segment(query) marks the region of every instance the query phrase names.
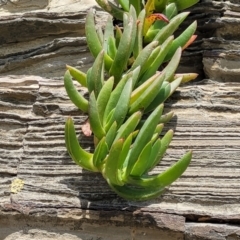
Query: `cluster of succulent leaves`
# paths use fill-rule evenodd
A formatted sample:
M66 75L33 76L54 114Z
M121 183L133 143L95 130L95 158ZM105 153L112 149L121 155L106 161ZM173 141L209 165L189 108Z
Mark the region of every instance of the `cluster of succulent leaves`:
M150 0L146 1L130 0L117 0L114 4L106 0L95 0L101 7L111 14L106 24L104 31L100 27L96 27L93 10L89 11L86 18L86 37L89 49L95 60L91 68L85 73L68 65L64 78L65 87L70 99L78 108L88 115L89 124L94 137L95 148L93 154L84 150L79 143L72 118L67 119L65 127L65 138L67 150L74 161L83 168L95 172L101 172L109 185L117 194L126 199L139 201L146 200L159 196L165 188L181 176L191 162L192 152L188 152L179 160L162 173L156 174L150 173L160 161L168 148L173 136L173 130L167 131L163 137L159 137L164 126L173 116L172 112L163 115L163 103L176 89L180 84L196 78L197 74L192 73L184 74L175 74L181 58L182 50L192 43L195 38L196 22L194 22L175 39L174 33L190 12L179 12L199 1L195 0ZM78 92L72 80L76 80L90 92L88 100ZM122 27L113 24L112 16L122 21ZM163 70L158 71L161 65Z

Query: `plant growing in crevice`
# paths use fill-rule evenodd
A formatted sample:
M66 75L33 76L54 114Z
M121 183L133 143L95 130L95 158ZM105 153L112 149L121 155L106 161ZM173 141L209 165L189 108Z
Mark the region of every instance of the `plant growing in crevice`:
M196 0L149 0L145 2L133 0L118 0L116 5L105 0L97 0L98 4L116 18L122 20L124 27L114 26L112 22L112 16L110 16L103 32L102 28L96 28L93 10L89 11L86 18L86 37L89 49L96 60L86 74L68 65L64 78L65 87L71 101L81 110L88 115L89 126L94 136L94 152L90 153L84 150L79 143L75 130L73 121L71 117L67 119L65 127L65 138L67 150L74 161L86 170L97 172L101 172L109 185L117 194L126 199L135 200L146 200L156 197L162 193L165 188L181 176L191 162L192 152L188 152L178 161L163 172L153 175L148 173L161 161L173 137L173 131L169 130L160 140L159 136L165 124L172 118L173 112L163 115L163 103L177 88L180 84L196 78L197 74L192 73L184 74L175 74L181 58L182 50L192 43L195 39L196 21L192 24L174 40L174 33L187 16L188 12L177 13L196 3ZM77 90L72 79L76 80L89 91L89 99L84 98ZM163 70L158 71L161 65Z

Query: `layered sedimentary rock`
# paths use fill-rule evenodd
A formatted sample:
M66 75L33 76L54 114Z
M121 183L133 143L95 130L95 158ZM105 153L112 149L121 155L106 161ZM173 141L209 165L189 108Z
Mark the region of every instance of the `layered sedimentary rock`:
M0 6L0 43L1 47L0 54L0 75L5 75L12 74L19 75L23 74L30 75L36 75L51 78L62 78L65 70L65 65L68 64L85 70L93 60L88 50L85 39L85 22L86 10L91 7L95 7L95 1L75 1L71 0L67 1L17 1L13 3L9 2ZM106 14L98 10L96 15L100 25L104 21Z
M191 24L193 21L197 20L198 27L196 32L197 38L194 43L187 48L184 52L183 57L181 64L180 70L184 72L196 72L200 74L199 78L202 79L205 77L207 77L203 62L202 61L204 52L205 52L204 42L208 40L215 35L216 30L222 25L218 22L225 9L225 5L223 1L218 1L200 0L200 2L189 9L190 13L189 17L185 21L181 26L181 31Z
M75 165L67 153L64 142L64 124L67 116L73 116L81 143L89 151L92 147L92 138L82 137L81 127L87 117L76 109L67 96L62 81L66 63L85 70L90 66L92 59L88 51L84 34L84 26L86 11L89 7L96 7L97 24L104 24L106 17L95 5L95 1L83 0L50 0L46 1L10 0L0 2L0 134L0 240L30 239L83 240L124 240L136 239L141 240L214 240L236 240L240 238L240 206L239 202L240 188L240 128L239 124L240 114L240 87L238 82L239 72L239 18L240 5L239 1L202 1L191 9L192 13L183 26L184 28L194 20L198 20L198 40L185 51L179 71L200 72L200 79L206 76L212 80L197 82L179 89L165 104L165 111L175 111L175 117L165 126L165 130L171 128L175 130L173 141L167 153L155 171L161 171L177 160L189 149L193 149L193 159L191 165L180 179L167 189L163 195L152 201L141 203L125 201L112 192L100 174L85 171Z
M175 111L175 116L169 123L165 125L164 132L171 128L175 130L174 138L167 153L155 171L160 172L176 161L189 149L193 150L193 159L191 165L179 180L166 189L165 193L155 200L141 203L126 201L116 195L109 187L101 175L84 170L74 164L66 151L64 140L64 126L67 115L73 116L80 141L85 148L90 150L92 146L92 137L82 137L81 128L87 117L76 109L67 96L62 81L52 80L34 76L8 76L0 79L0 235L0 239L36 239L77 240L97 239L110 240L115 239L119 240L126 239L158 240L160 235L162 240L205 239L223 240L228 239L237 240L240 236L240 226L232 226L223 223L240 223L240 206L239 202L240 188L240 167L239 163L240 147L240 128L239 124L240 112L240 84L232 83L201 82L196 85L180 88L165 105L165 111ZM80 91L84 90L77 85Z
M198 36L195 42L188 48L184 52L180 67L178 71L183 72L195 72L199 73L199 79L206 78L223 82L233 81L239 81L240 77L240 20L240 5L239 1L220 1L200 0L200 2L189 9L190 15L182 25L181 30L185 28L195 20L197 20L198 26L196 33Z
M220 26L216 28L216 29L213 35L209 38L204 40L203 47L205 50L203 54L203 61L205 74L210 78L215 80L222 81L235 81L239 82L240 76L240 12L240 5L239 1L227 1L221 4L224 6L224 12L222 12L221 17L216 19L216 23Z
M53 0L51 1L5 1L0 8L0 29L1 33L0 40L1 47L0 56L0 75L17 74L29 74L52 78L62 78L65 70L65 64L72 65L86 71L92 62L92 58L87 48L84 33L84 28L86 9L94 6L97 10L96 14L98 23L103 25L107 16L96 7L95 1L72 1L74 0L62 1ZM208 78L220 81L236 81L239 76L239 67L240 63L239 50L240 45L239 42L239 10L240 6L238 2L234 1L215 1L203 0L190 9L191 14L183 24L181 29L185 28L195 20L198 20L197 41L185 51L178 72L195 72L199 73L199 79Z

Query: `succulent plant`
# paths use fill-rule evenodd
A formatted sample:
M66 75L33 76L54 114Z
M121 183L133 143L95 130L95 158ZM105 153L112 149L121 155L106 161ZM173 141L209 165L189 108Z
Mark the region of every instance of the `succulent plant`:
M175 74L181 58L182 49L189 45L195 38L194 32L196 28L196 21L192 24L180 35L176 38L172 35L189 13L177 13L198 1L193 0L183 1L179 0L173 1L154 1L148 0L146 4L140 1L122 0L116 1L121 7L105 0L97 0L98 4L106 11L123 21L123 29L113 25L111 15L108 20L104 31L100 28L96 28L93 10L89 11L86 18L86 37L89 49L95 59L91 68L85 73L68 65L64 78L64 82L67 93L72 102L82 111L87 114L90 128L94 136L95 151L91 153L84 150L79 143L75 130L73 121L71 117L67 119L65 127L65 139L68 152L73 160L84 169L95 172L101 172L109 185L117 194L126 199L139 201L154 198L161 194L165 188L181 176L190 163L192 155L191 150L187 153L177 162L161 173L152 175L150 173L163 157L173 137L173 131L169 130L160 140L159 136L164 126L173 116L173 112L163 115L163 103L176 89L180 84L196 78L197 74L192 73L184 74ZM77 90L73 82L74 78L89 91L89 99L84 98ZM158 71L163 62L165 67Z

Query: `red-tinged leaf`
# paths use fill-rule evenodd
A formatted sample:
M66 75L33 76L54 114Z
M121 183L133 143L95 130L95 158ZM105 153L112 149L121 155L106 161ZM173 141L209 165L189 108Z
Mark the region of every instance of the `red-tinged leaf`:
M82 131L84 135L88 137L91 136L92 132L89 121L89 120L88 118L82 126Z
M169 23L169 21L167 17L163 14L157 13L152 14L150 17L154 17L156 22L156 20L158 20L163 21L167 23Z
M148 25L152 25L156 20L165 21L163 22L169 23L169 20L168 19L165 15L157 13L153 13L155 14L151 14L148 18L147 16L146 20L148 23Z
M169 23L169 22L168 18L164 15L159 13L154 13L149 16L145 18L143 31L143 35L145 36L148 30L153 23L157 20L163 21L167 23Z
M197 35L193 35L189 40L182 48L183 51L185 49L194 42L197 37Z

